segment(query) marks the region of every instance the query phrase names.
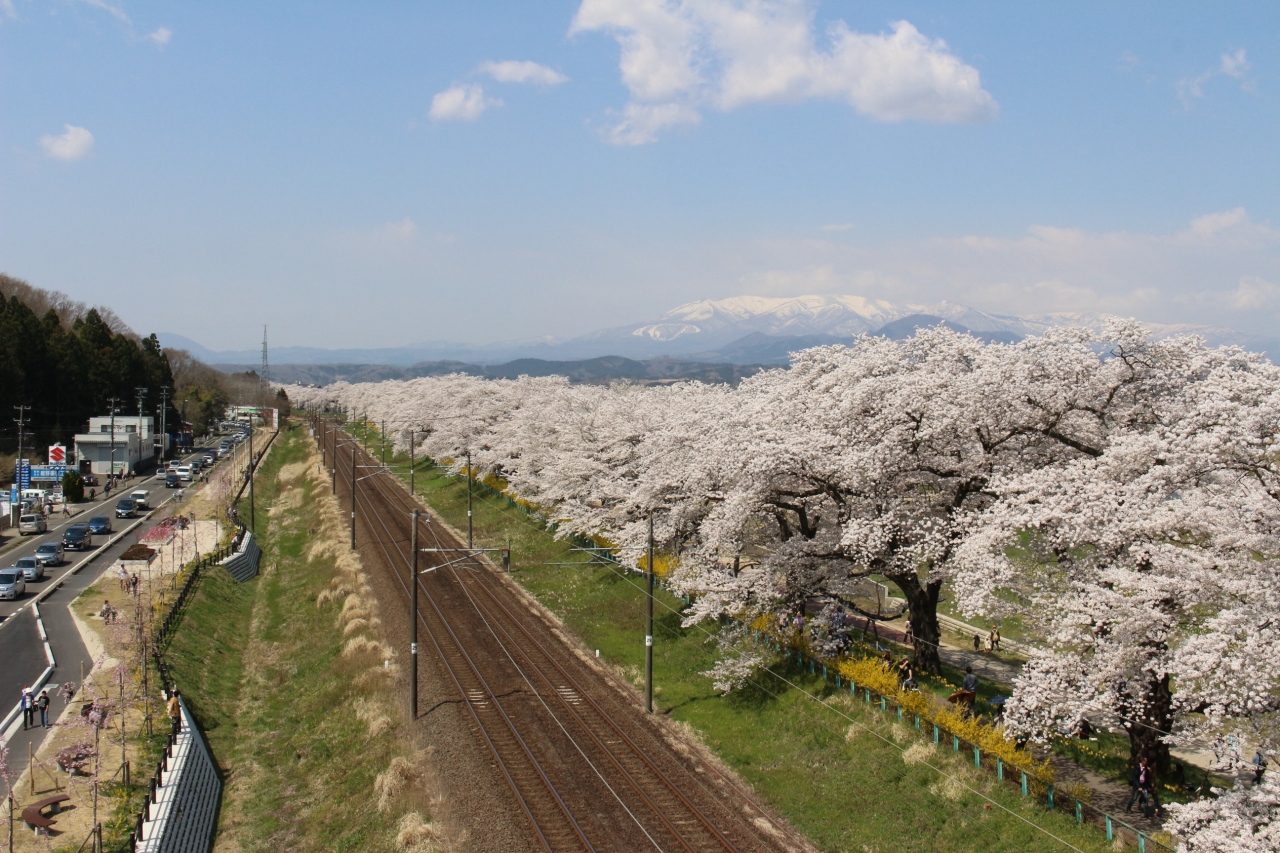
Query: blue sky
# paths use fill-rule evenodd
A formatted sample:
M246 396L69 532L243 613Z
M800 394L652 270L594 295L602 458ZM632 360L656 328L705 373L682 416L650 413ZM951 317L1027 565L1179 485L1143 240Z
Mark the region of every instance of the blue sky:
M682 302L743 294L853 293L908 304L949 299L994 312L1107 311L1163 322L1211 323L1268 333L1280 317L1280 3L889 3L686 0L338 4L262 3L176 4L97 0L0 0L0 270L115 310L139 331L177 331L214 348L252 347L268 323L275 344L372 347L432 340L489 341L575 334L656 316Z

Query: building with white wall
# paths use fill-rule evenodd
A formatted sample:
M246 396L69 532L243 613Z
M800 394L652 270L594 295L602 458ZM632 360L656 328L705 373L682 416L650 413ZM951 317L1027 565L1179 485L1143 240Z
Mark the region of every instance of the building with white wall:
M107 416L90 418L88 432L75 435L76 458L81 462L82 472L86 467L94 474L107 475L113 472L121 474L134 474L142 467L148 467L158 455L159 447L152 417L132 415Z

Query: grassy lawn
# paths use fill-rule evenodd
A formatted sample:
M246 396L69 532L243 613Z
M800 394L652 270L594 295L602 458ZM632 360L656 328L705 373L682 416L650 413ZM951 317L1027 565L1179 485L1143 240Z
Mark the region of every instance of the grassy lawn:
M316 470L305 431L293 426L282 431L257 480L257 525L263 553L261 575L241 585L219 568L206 574L166 656L173 674L205 730L227 782L219 825L218 850L393 850L399 813L424 812L423 799L412 790L393 799L379 812L375 783L396 758L412 758L395 728L403 722L400 704L382 665L386 648L372 625L371 598L361 590L355 558L346 553L338 515ZM350 630L356 609L368 617ZM351 643L358 635L369 638L368 646Z
M1077 826L1071 816L1046 811L1021 798L1013 786L999 785L990 773L972 769L972 755L953 755L949 744L937 749L912 729L813 676L778 661L772 671L729 697L717 695L703 672L712 665L716 648L702 628L681 628L678 599L662 591L655 612L655 701L673 718L689 726L772 805L825 851L968 851L1109 849L1099 829ZM474 494L476 545L511 546L514 576L605 659L639 687L643 672L644 597L641 577L593 563L502 500ZM417 491L446 521L465 532L467 484L421 462L416 477Z

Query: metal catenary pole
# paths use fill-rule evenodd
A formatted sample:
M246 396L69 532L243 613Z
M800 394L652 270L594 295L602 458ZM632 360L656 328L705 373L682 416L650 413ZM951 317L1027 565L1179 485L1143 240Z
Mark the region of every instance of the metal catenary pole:
M350 546L353 551L356 547L356 447L353 443L351 455L350 504L350 519L351 523L350 532Z
M467 508L468 530L468 548L473 548L473 522L472 491L471 454L469 450L466 452L467 466Z
M411 579L410 661L411 659L410 691L411 718L416 719L418 715L418 654L417 631L418 601L418 532L420 511L414 510L411 515Z
M652 713L653 707L653 635L654 547L653 518L651 513L648 520L647 590L647 606L645 648L645 700L647 713Z
M250 426L248 438L249 468L250 517L250 530L256 533L255 509L254 483L256 466L255 463L253 449L253 430L252 419L250 419Z
M414 442L415 436L412 428L409 432L409 436L410 484L409 482L411 495L416 495L415 486L415 469Z

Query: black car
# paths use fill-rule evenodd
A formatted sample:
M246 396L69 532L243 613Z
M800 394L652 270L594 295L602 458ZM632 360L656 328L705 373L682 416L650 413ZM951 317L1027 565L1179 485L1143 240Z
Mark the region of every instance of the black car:
M118 518L133 518L136 514L136 506L135 501L131 498L126 498L120 500L117 504L115 510L115 516Z
M66 550L87 550L92 548L92 532L89 525L81 523L69 526L64 532L62 539L63 545Z
M87 523L89 530L92 534L107 534L112 532L112 522L110 518L106 516L96 516L90 518Z
M182 484L181 479L177 473L172 471L166 474L165 483L166 488L174 489L175 488L181 488Z

